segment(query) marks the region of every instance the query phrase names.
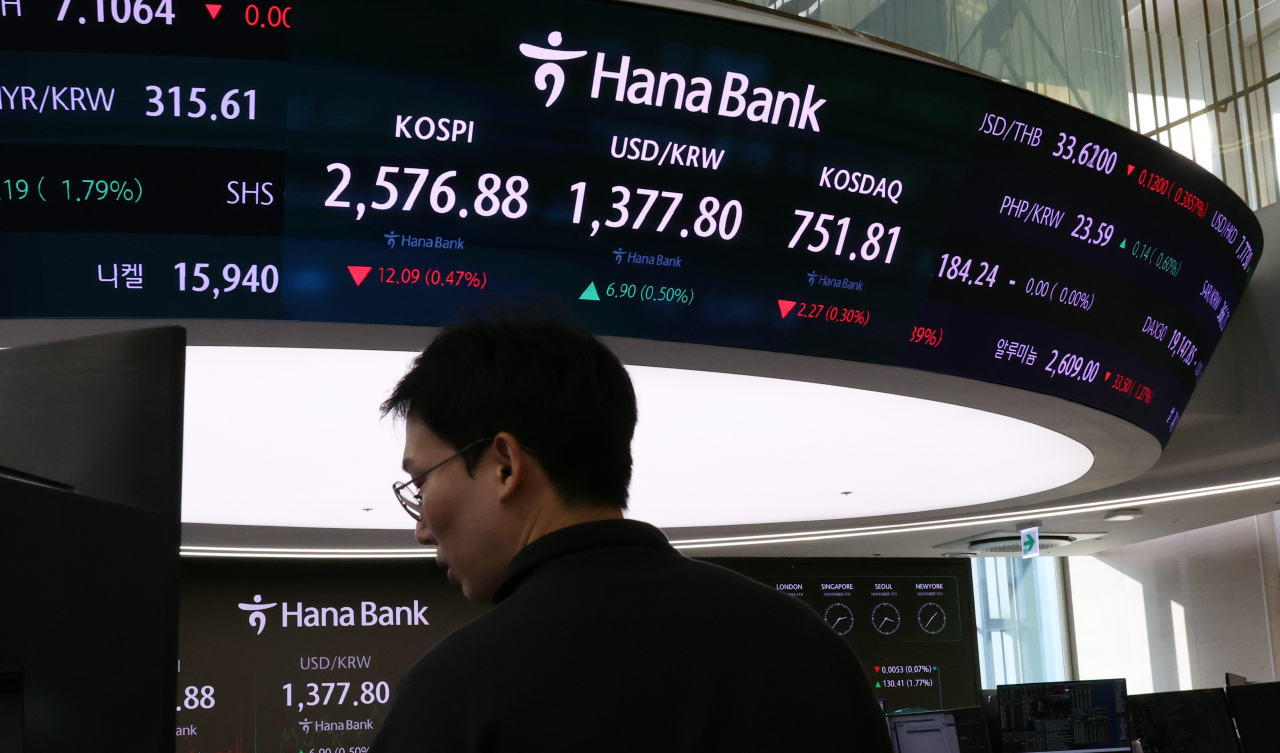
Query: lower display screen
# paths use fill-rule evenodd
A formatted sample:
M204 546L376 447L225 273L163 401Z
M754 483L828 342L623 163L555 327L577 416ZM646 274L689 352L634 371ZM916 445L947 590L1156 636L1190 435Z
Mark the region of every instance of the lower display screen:
M421 655L449 633L483 613L487 607L468 602L431 560L358 561L274 560L185 560L183 564L178 674L176 748L177 753L365 753L388 711L398 681ZM855 649L886 711L950 708L977 704L977 663L972 621L972 593L968 563L930 560L711 559L806 601Z
M389 708L389 701L402 675L437 641L486 610L468 602L431 559L383 561L202 561L183 560L180 620L176 745L177 753L364 753L369 748Z

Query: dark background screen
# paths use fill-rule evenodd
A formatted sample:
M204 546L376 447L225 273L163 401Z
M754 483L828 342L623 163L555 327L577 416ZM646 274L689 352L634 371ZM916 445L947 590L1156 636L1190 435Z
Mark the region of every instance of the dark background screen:
M465 311L534 300L561 300L599 334L759 349L904 366L1028 388L1088 404L1132 421L1166 442L1257 263L1262 234L1247 207L1210 173L1149 139L1071 107L1001 83L873 49L767 28L641 6L581 0L483 3L301 0L296 6L197 3L180 0L104 3L36 3L0 19L0 166L0 317L205 317L444 325Z

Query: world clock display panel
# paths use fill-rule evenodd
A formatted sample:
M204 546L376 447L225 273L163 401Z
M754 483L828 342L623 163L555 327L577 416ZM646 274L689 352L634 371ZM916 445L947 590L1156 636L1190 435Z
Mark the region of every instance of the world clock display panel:
M1029 91L881 50L765 26L633 4L568 0L483 3L303 0L295 6L162 0L10 0L0 19L0 317L208 318L445 325L474 312L559 300L598 334L755 349L899 366L1011 385L1076 401L1127 419L1167 442L1257 263L1263 237L1248 207L1210 173L1147 138Z
M808 604L852 648L862 664L877 697L886 713L939 710L979 705L980 676L970 562L940 559L800 558L708 558L709 562L729 567Z

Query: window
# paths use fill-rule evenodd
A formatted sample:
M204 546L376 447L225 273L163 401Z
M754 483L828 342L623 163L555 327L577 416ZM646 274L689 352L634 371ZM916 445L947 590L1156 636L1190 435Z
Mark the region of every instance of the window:
M1011 557L978 557L971 561L975 593L976 621L982 686L990 689L1002 684L1067 680L1059 563L1056 557L1037 557L1026 559Z

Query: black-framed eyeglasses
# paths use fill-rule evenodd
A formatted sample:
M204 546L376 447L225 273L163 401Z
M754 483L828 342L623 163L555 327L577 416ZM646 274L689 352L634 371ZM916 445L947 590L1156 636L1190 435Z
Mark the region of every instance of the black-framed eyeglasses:
M402 481L393 483L393 491L397 500L407 513L416 520L422 520L421 490L429 474L454 459L458 458L474 448L493 441L491 437L478 440L468 445L453 455L423 472L418 476L406 482Z

